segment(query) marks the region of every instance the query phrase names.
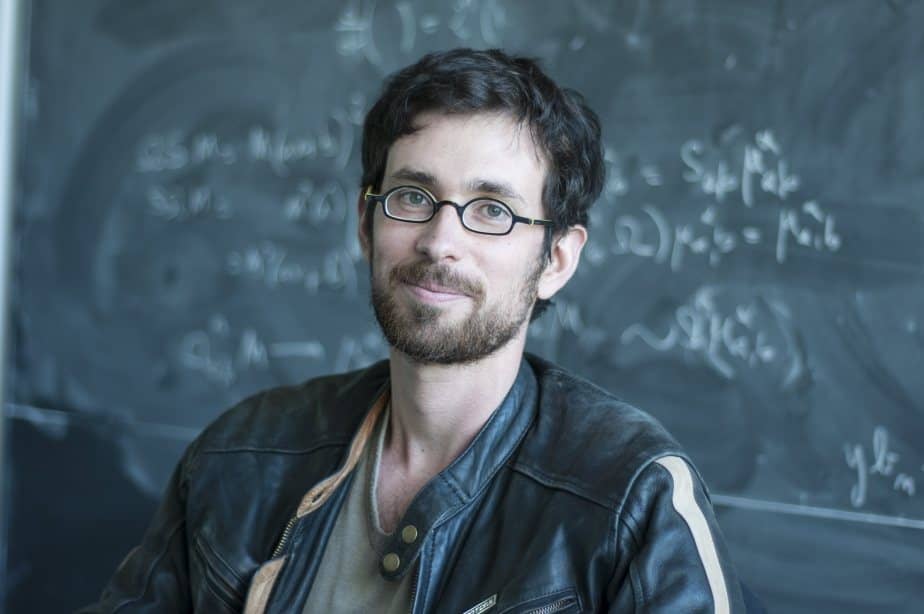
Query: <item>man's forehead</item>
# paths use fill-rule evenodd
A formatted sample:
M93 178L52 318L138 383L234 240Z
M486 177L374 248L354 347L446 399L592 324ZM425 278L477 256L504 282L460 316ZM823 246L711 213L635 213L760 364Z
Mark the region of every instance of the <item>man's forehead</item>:
M525 200L523 192L529 188L511 180L511 165L530 166L538 177L540 191L548 169L545 157L536 145L528 127L508 113L484 112L465 114L426 112L418 115L414 123L414 132L397 139L390 147L386 165L386 179L412 181L429 187L440 188L442 182L452 181L472 192L488 193L511 199ZM479 138L484 138L485 150L484 161L491 161L490 165L475 164L464 170L457 164L447 165L445 161L464 152L480 163ZM460 140L458 151L451 143L442 142L446 149L432 148L434 130ZM524 153L529 157L523 161ZM465 151L466 146L473 149Z
M511 146L518 147L521 139L526 139L525 143L534 151L538 162L545 164L546 156L541 145L527 120L518 118L508 111L496 110L498 111L476 111L468 113L439 111L425 111L417 114L411 122L412 132L399 138L398 140L414 134L442 120L464 125L466 130L485 133L492 132L499 132L510 135Z

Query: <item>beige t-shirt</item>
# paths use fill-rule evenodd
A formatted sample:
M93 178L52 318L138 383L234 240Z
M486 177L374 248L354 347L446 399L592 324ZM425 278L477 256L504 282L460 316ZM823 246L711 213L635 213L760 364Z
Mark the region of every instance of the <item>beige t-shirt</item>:
M399 582L384 579L379 570L380 561L385 553L385 546L390 535L382 531L379 521L375 495L375 487L389 413L387 409L379 420L375 436L355 469L356 475L329 539L318 572L304 608L304 614L316 613L381 612L388 614L405 614L411 610L411 584L417 572L416 563Z

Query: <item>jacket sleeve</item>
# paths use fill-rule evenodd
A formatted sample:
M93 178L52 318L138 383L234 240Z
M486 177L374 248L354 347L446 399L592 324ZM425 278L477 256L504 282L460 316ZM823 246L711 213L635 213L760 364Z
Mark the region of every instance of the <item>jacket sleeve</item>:
M140 544L130 551L115 571L98 602L84 607L76 614L145 613L183 613L192 611L189 584L186 526L186 506L187 480L191 459L197 442L192 442L175 469L167 486L164 496Z
M628 569L611 585L610 612L683 613L713 613L720 614L746 612L739 584L705 489L698 475L685 460L677 456L667 456L654 461L639 474L618 519L617 546L620 556L628 560Z

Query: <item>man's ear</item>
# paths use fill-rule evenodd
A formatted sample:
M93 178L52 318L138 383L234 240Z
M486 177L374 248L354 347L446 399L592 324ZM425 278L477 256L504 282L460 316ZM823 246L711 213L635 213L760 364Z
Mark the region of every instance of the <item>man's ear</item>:
M365 189L359 193L357 204L357 234L360 246L364 257L367 262L370 261L371 247L371 236L368 236L367 229L371 225L371 221L367 221L366 217L374 214L374 208L368 207L364 197Z
M540 278L538 286L538 297L542 299L549 299L561 289L570 279L576 270L580 260L580 255L588 236L586 227L579 225L569 227L556 238L553 236L550 257Z

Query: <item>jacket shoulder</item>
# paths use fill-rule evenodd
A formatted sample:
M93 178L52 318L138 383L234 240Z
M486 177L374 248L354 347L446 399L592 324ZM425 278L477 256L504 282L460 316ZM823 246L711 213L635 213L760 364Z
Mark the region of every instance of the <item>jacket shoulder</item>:
M523 445L523 453L517 457L517 468L552 486L569 490L575 494L611 508L621 507L636 478L654 461L669 456L678 456L688 460L680 445L655 418L598 386L551 363L530 355L528 359L536 374L539 387L537 418Z
M243 400L224 412L203 430L198 446L203 452L242 449L260 449L287 452L305 451L317 446L350 439L369 408L387 386L389 369L387 361L381 361L365 369L311 379L297 385L281 386L259 392Z

